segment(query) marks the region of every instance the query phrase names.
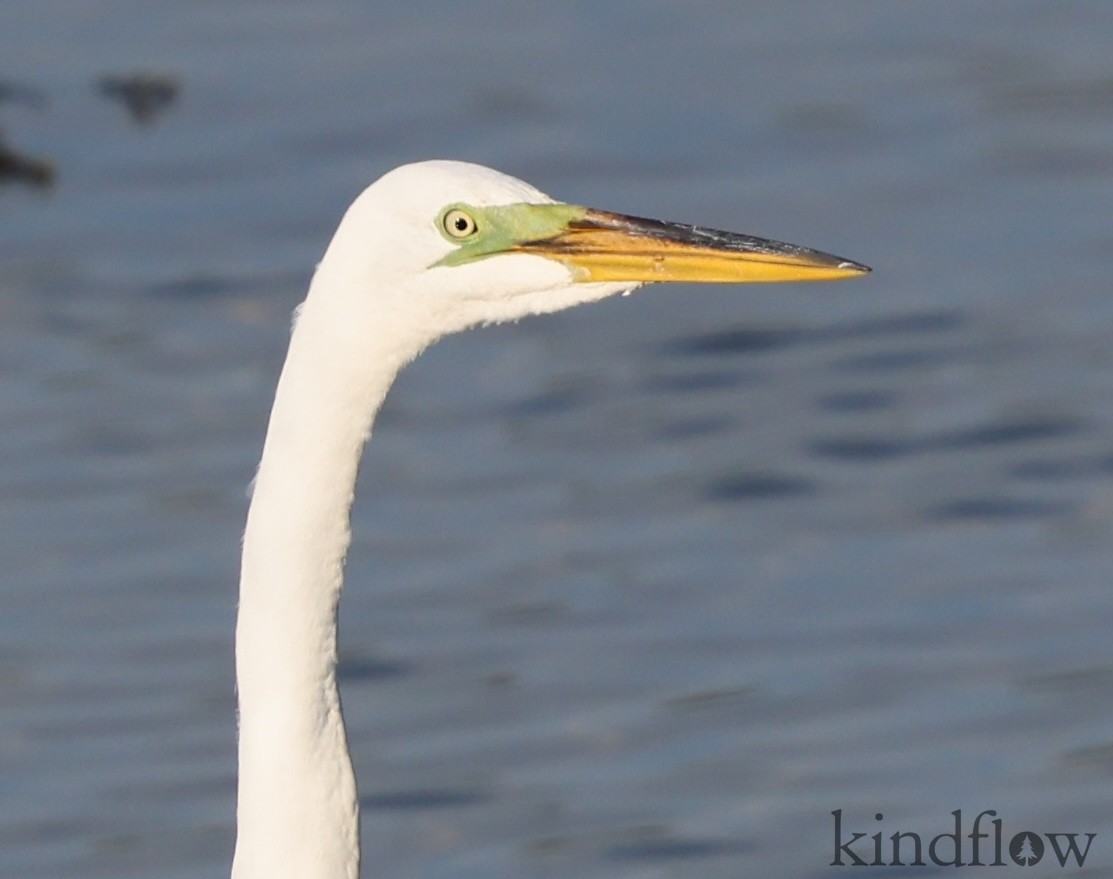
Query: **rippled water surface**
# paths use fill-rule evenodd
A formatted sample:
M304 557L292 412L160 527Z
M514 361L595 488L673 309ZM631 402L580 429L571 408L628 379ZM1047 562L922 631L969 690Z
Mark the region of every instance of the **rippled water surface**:
M984 809L997 810L1007 832L1094 832L1087 875L1113 874L1113 643L1113 5L1104 2L515 4L163 3L8 0L0 19L0 128L7 146L53 165L53 187L10 181L0 191L0 877L194 877L227 875L234 837L235 738L232 645L239 532L290 317L343 208L366 183L401 161L445 155L499 166L566 200L795 240L874 265L868 280L814 287L666 289L443 341L405 372L385 406L363 468L342 621L342 688L363 803L365 875L401 877L769 877L833 875L833 810L843 810L844 831L944 833ZM137 71L167 75L179 88L171 104L139 124L102 81ZM1062 875L1050 854L1026 875Z

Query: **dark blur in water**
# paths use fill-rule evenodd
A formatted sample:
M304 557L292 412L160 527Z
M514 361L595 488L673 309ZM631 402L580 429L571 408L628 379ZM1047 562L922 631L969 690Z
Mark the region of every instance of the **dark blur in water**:
M8 0L0 17L0 81L20 88L0 103L4 143L54 163L53 189L10 184L0 190L0 877L193 877L226 875L234 837L233 625L239 531L291 312L343 208L366 183L403 160L457 156L502 168L568 200L800 241L875 265L869 280L822 287L664 290L445 341L406 372L387 404L365 462L343 618L343 692L364 804L365 874L399 877L710 877L827 875L837 808L853 830L948 832L953 810L997 809L1008 832L1096 831L1087 866L1113 871L1113 295L1113 4L1024 0L962 3L418 3L381 12L359 2L151 4ZM138 126L100 78L141 70L174 76L181 90L167 110ZM1031 875L1061 874L1049 855Z

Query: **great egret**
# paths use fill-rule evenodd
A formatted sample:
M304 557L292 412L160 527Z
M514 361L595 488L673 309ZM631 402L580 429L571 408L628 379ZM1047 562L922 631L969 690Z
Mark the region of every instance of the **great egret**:
M609 213L557 202L524 182L480 166L436 160L399 167L368 187L349 208L315 273L297 317L275 397L244 534L236 647L239 720L238 836L232 870L233 879L356 879L359 871L358 798L336 683L337 617L358 463L375 415L398 371L438 338L475 325L506 321L598 300L654 281L733 282L838 279L869 272L863 265L798 246L730 233Z

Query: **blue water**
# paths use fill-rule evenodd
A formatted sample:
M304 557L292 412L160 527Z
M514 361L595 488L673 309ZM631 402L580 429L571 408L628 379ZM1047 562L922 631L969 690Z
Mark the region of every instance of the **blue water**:
M342 688L363 803L365 875L401 877L706 877L834 875L832 810L842 809L846 829L937 835L989 808L1014 832L1095 832L1086 875L1113 875L1113 230L1113 6L1103 2L510 4L182 3L9 1L0 15L0 81L31 87L44 101L0 101L0 128L8 145L54 162L53 188L0 187L0 877L193 877L226 875L234 838L235 738L232 643L239 530L292 311L345 205L377 175L409 159L454 156L499 167L569 201L794 240L874 265L868 280L812 287L666 289L444 341L405 372L383 411L363 468L342 622ZM135 71L175 76L177 101L143 126L96 89L99 77ZM1050 854L1025 875L1063 875Z

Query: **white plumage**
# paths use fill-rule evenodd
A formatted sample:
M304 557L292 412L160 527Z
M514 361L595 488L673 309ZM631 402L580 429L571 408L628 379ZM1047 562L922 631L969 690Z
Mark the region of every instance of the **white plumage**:
M867 269L828 255L776 243L629 218L560 204L519 180L479 166L453 162L428 162L396 168L364 191L348 210L315 274L297 318L275 398L244 535L236 648L239 724L238 835L232 873L234 879L355 879L359 871L359 801L336 686L337 614L350 535L349 518L359 460L375 415L398 371L437 338L472 326L554 311L630 290L649 280L769 280L852 276Z

